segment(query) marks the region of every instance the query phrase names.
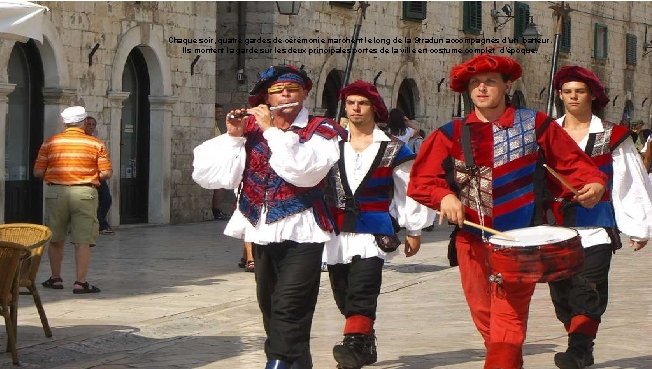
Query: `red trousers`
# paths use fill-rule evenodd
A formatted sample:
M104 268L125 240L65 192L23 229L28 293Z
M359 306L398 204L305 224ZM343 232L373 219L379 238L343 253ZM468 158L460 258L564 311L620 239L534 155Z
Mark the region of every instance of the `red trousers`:
M513 283L505 282L498 284L489 281L489 277L492 273L488 259L489 247L479 237L472 235L467 232L462 231L457 234L456 243L458 260L463 290L474 322L484 341L487 352L484 369L521 369L523 364L522 357L522 348L526 335L529 306L535 287L536 283Z

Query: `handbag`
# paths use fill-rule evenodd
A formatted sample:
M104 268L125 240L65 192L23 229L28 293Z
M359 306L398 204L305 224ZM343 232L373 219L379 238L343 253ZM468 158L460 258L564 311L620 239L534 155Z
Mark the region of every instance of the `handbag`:
M374 234L375 239L378 246L381 250L387 253L395 251L401 243L401 242L397 235Z

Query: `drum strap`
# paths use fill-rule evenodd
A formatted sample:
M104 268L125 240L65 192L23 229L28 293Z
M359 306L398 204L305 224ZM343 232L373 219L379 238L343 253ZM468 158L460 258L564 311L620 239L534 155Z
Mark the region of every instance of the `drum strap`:
M471 146L471 142L470 127L466 123L466 117L462 122L462 143L461 141L465 162L466 168L469 172L473 173L477 169L474 161L473 154Z

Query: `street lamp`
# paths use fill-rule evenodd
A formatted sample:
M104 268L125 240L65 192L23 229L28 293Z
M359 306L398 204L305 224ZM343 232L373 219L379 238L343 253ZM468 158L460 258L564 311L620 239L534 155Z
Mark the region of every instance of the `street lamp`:
M279 13L285 15L297 15L299 11L301 5L301 1L277 1L276 4L277 4L277 8Z
M533 17L531 15L530 18L529 23L525 29L522 34L522 39L525 49L529 51L537 51L539 47L539 42L541 35L538 31L536 25L533 21Z

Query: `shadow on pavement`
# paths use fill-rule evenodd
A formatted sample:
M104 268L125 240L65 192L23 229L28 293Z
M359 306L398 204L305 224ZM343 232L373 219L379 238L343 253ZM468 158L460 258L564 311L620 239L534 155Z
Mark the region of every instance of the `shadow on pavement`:
M593 364L592 369L605 368L632 369L637 369L652 368L652 355L646 355L648 356L643 356L613 360L605 362Z
M42 338L40 343L25 347L20 347L21 337L43 336L42 328L35 326L19 327L18 352L21 367L11 365L11 357L9 353L0 353L0 368L48 368L88 368L109 367L114 368L143 367L170 367L197 368L236 356L241 355L245 351L259 351L264 342L264 337L216 336L185 336L181 335L162 338L145 337L139 328L125 326L96 325L81 325L53 329L56 337L66 337L62 339L54 340ZM7 335L0 335L0 342L5 342ZM152 349L158 351L154 360L151 354Z
M401 368L418 369L446 368L452 365L458 365L468 363L477 363L476 367L481 367L485 357L485 351L478 349L465 349L463 350L444 352L422 355L410 355L402 356L397 360L390 360L379 362L377 364L397 369ZM535 355L552 352L558 346L550 344L526 344L524 347L524 356L531 355Z

